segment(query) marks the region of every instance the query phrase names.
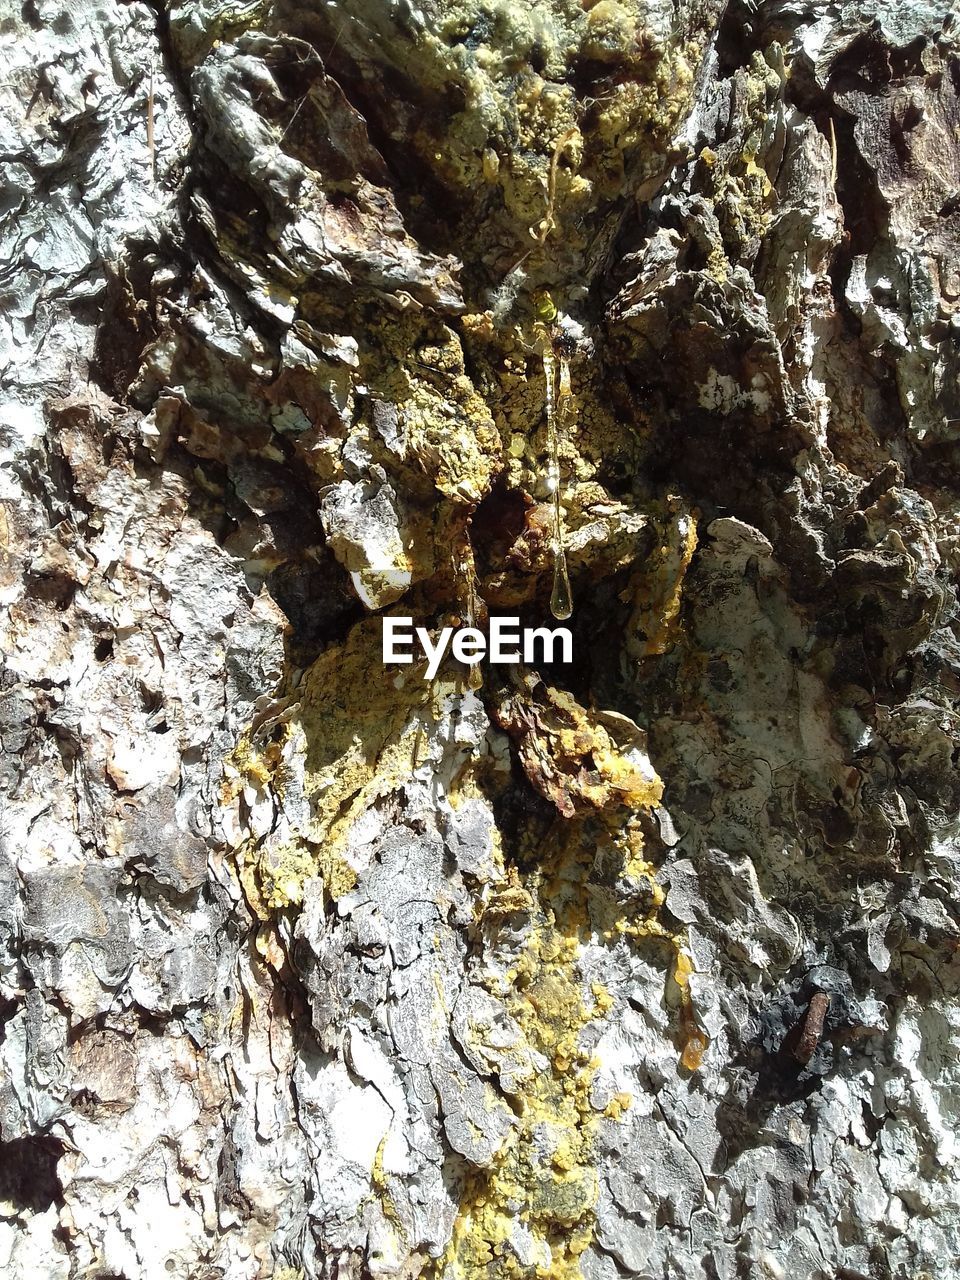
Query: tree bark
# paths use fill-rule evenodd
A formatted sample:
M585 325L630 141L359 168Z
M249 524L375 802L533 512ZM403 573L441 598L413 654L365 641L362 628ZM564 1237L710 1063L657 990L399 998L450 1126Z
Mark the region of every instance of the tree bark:
M361 1277L854 1280L960 1276L958 730L960 86L956 17L945 3L639 0L297 4L296 0L28 3L4 16L0 487L3 803L0 852L0 1270L13 1277L242 1280ZM405 617L429 633L510 617L533 629L564 613L567 565L573 653L510 663L383 663L383 619Z

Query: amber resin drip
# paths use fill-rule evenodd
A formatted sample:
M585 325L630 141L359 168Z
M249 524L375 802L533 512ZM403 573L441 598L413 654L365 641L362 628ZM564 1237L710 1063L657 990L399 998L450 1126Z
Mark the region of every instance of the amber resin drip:
M554 575L550 607L554 617L563 621L572 615L572 596L566 558L560 486L560 435L572 408L572 397L568 362L564 356L559 359L559 386L555 389L557 378L557 365L549 335L544 334L542 358L546 389L547 446L548 450L547 484L553 498L553 539Z
M476 628L477 609L476 574L472 544L467 533L458 558L454 560L455 574L462 582L461 607L463 608L467 627ZM469 665L467 680L468 686L472 691L478 691L483 685L483 676L479 661Z
M467 590L467 618L468 626L472 628L476 627L476 605L475 580L471 561ZM479 662L469 665L468 678L468 687L474 691L478 691L483 685L483 676Z

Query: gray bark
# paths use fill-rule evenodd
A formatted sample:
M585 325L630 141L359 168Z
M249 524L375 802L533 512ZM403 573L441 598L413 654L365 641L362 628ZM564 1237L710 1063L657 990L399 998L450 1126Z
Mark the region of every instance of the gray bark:
M958 731L960 87L956 18L946 3L665 0L329 4L29 2L2 10L0 313L0 747L0 1271L14 1277L542 1277L820 1280L960 1276ZM547 386L552 358L558 389L560 508L573 597L574 662L483 669L475 689L461 664L382 666L380 614L408 615L427 628L509 614L546 625L556 562Z

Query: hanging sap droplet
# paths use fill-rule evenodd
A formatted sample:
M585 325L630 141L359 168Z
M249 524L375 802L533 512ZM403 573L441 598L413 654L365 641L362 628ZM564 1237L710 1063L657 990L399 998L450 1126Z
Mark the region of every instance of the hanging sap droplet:
M477 617L477 585L474 555L469 533L466 529L458 553L454 553L453 561L455 578L457 582L461 608L469 629L476 629ZM479 661L468 664L467 685L473 691L479 690L484 683Z
M554 569L553 587L550 606L553 616L560 621L568 619L571 615L573 610L572 596L565 554L562 547L557 547Z
M565 360L561 363L560 390L564 394L562 418L558 421L555 392L556 367L549 334L545 331L541 336L543 369L545 384L545 408L547 428L547 466L546 487L552 498L553 528L554 575L550 607L554 617L563 621L572 615L572 597L566 561L561 496L561 480L559 450L560 444L559 435L562 423L566 417L570 398L569 373Z

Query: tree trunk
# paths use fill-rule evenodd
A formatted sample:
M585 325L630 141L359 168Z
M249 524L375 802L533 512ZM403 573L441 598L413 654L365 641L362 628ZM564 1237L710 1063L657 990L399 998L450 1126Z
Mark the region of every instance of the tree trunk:
M833 1279L960 1276L958 728L960 85L956 22L946 3L638 0L274 3L28 3L0 18L3 46L2 573L0 1063L0 1270L11 1277L283 1277ZM570 628L573 648L469 665L446 652L435 673L413 637L405 661L384 662L384 620L405 618L433 646L444 627Z

